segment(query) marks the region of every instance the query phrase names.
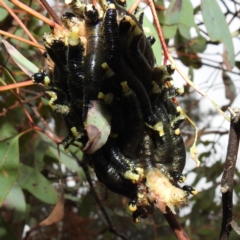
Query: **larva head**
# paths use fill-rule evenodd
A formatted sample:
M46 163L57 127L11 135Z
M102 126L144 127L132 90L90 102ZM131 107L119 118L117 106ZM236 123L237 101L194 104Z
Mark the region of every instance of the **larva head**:
M177 205L183 203L185 203L186 205L187 201L187 196L185 192L182 189L174 187L173 188L171 191L171 201L172 203Z

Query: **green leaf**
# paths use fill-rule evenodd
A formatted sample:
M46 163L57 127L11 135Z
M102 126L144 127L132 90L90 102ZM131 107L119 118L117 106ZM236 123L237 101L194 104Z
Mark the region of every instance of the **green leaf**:
M75 159L72 158L69 153L67 153L63 150L60 151L60 159L58 156L58 152L56 147L50 146L49 145L49 149L53 155L57 158L55 159L59 159L61 163L62 163L69 169L74 171L78 171L80 168Z
M164 11L165 5L164 4L164 0L158 0L154 2L157 4L157 5L162 7L162 10L158 11L157 10L157 15L160 23L163 24L165 20Z
M18 50L5 40L2 40L2 41L6 48L9 54L14 61L19 67L22 71L30 77L39 70L38 67L37 67L20 53Z
M199 34L198 37L192 39L191 43L191 47L195 52L199 52L201 53L205 51L207 45L206 44L206 39Z
M4 206L7 210L12 211L13 211L14 215L13 218L13 222L18 222L23 220L25 216L27 208L24 195L22 189L15 183L5 199L3 207ZM17 198L17 202L16 200Z
M176 33L178 26L177 24L173 25L164 25L163 28L163 34L165 39L169 39L174 37L176 34Z
M14 233L10 225L3 219L1 215L0 216L0 239L3 240L18 240L18 239Z
M194 14L193 16L194 11L193 7L190 1L191 0L183 0L182 3L182 5L180 13L180 17L179 24L181 24L186 25L184 26L191 28L189 27L194 27L195 25L194 18Z
M92 207L94 203L94 199L91 193L86 194L88 195L83 196L80 206L81 214L82 217L87 218L88 218L91 211L92 211Z
M7 10L1 7L0 8L0 22L4 20L7 16L9 14ZM8 6L8 7L12 8L14 5L8 1L5 1L5 2Z
M0 164L0 206L2 206L2 203L12 187L17 177L18 170L19 164L19 146L18 142L20 134L19 136L12 137L4 140L0 142L0 157L1 155Z
M165 24L167 25L171 25L178 24L180 21L180 14L182 7L182 2L184 1L180 0L172 0L165 15Z
M179 33L186 39L190 40L191 39L190 30L190 29L187 25L179 23L178 25Z
M36 170L28 166L24 165L20 165L18 179L17 177L17 181L20 187L27 190L37 198L42 201L46 203L53 204L57 202L58 197L57 193L48 180L40 173Z
M59 161L65 165L68 169L75 171L80 171L81 167L77 164L76 160L71 157L70 153L68 153L65 151L64 151L62 146L60 146L60 159L59 157L58 150L56 144L53 143L51 139L50 139L44 134L40 132L38 132L39 135L44 142L44 143L48 145L48 146L45 152L45 157L52 158L52 162L59 162ZM76 154L79 160L82 160L83 154L81 151L72 146L70 146L69 149L70 150ZM76 149L77 150L77 154L76 151Z
M10 123L6 121L7 122L1 123L0 134L0 141L2 141L4 139L9 138L16 135L17 133L17 132L14 126L12 126L14 125Z
M196 27L194 20L194 16L193 13L194 11L191 2L188 0L173 0L175 1L171 1L171 3L166 13L165 18L165 24L169 27L174 25L178 25L178 28L181 35L185 38L190 40L191 39L190 30L191 27ZM170 35L165 35L165 29L164 32L164 36L167 38L170 38L174 36L173 33L174 28L173 27L170 37L166 37ZM176 34L176 29L175 32Z
M224 43L227 63L226 64L226 65L229 70L228 66L229 64L232 68L235 64L234 59L234 49L231 35L229 29L229 28L226 22L226 19L219 6L216 0L202 0L202 9L203 19L208 32L209 36L212 41L221 41Z

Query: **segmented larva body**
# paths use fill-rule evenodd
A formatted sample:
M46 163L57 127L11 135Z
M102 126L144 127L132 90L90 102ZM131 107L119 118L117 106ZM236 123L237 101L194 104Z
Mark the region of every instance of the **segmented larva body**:
M152 168L147 172L146 177L146 185L148 188L148 197L150 201L151 202L155 202L155 205L162 211L160 212L166 213L166 206L175 214L176 214L175 209L175 207L182 207L180 206L185 205L188 203L187 198L187 193L181 189L174 186L172 184L166 176L162 174L160 170L156 168Z

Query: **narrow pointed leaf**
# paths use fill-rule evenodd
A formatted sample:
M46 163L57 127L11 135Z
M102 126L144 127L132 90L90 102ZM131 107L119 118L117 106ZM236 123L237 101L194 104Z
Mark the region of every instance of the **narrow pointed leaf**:
M8 42L6 40L2 40L2 41L11 57L14 61L19 67L22 71L30 77L39 70L38 67L37 67L20 53L19 51Z
M4 200L7 195L12 187L17 177L18 170L19 164L19 143L18 145L19 136L15 136L4 140L0 142L0 194L0 206L2 206Z
M204 22L208 32L209 36L212 41L219 41L223 42L225 49L224 57L225 62L228 61L226 65L228 70L230 70L234 65L235 64L234 59L234 50L232 38L230 33L229 28L226 22L226 19L219 6L219 5L216 0L202 0L202 13Z

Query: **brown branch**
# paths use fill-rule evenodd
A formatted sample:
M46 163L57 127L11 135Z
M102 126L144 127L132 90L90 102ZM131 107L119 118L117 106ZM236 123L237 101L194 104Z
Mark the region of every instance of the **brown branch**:
M165 214L163 214L169 225L173 231L176 236L178 240L190 240L190 238L189 238L179 222L178 221L175 214L174 214L168 209L167 208L167 213Z
M230 233L233 228L231 224L233 219L232 211L233 207L232 196L233 198L233 193L234 173L236 164L239 145L240 135L240 108L229 108L229 112L231 113L231 121L229 135L229 139L226 160L223 175L221 181L222 203L222 223L220 235L219 240L225 240L229 238Z
M47 11L50 16L52 17L55 22L61 26L62 24L61 20L60 19L51 7L46 0L39 0L40 2L44 7Z

